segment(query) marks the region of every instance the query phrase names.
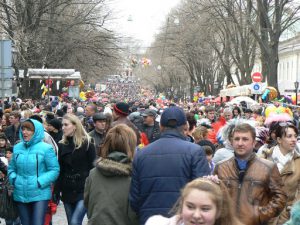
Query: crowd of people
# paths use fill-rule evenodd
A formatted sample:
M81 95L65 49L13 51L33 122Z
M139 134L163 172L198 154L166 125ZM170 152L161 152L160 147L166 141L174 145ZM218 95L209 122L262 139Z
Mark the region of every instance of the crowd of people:
M283 106L275 105L274 114L270 115L270 110L263 106L254 108L246 107L242 104L230 105L202 105L198 103L171 103L162 105L150 98L127 102L121 101L109 101L105 103L72 100L64 101L53 100L49 102L26 100L6 102L0 112L2 119L0 126L0 161L1 181L0 195L7 194L2 190L9 185L13 187L9 196L14 200L16 215L4 217L7 225L50 225L58 204L63 204L67 220L69 225L81 225L86 215L90 225L193 225L262 225L266 224L281 225L300 224L299 212L300 204L300 150L298 140L299 126L297 109L276 110Z

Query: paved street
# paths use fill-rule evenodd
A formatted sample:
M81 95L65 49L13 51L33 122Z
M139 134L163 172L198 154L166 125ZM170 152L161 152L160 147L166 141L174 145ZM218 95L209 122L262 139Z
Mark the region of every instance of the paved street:
M54 215L53 220L53 225L68 225L67 222L67 221L64 209L62 203L58 206L57 213ZM87 223L87 219L86 216L83 222L83 225L86 225ZM3 225L5 224L4 220L0 219L0 224Z

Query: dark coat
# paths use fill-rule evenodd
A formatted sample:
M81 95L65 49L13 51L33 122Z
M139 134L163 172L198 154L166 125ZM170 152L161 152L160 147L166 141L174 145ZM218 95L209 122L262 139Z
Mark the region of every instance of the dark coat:
M84 204L87 209L88 225L95 225L102 224L109 225L131 225L138 224L138 220L135 213L131 209L129 205L128 199L132 167L130 161L127 160L127 156L123 153L118 152L114 152L109 155L109 159L98 158L96 165L96 168L92 169L89 176L86 180L84 195Z
M101 134L99 133L95 130L95 129L88 134L94 139L95 145L96 155L97 153L98 151L99 153L100 146L103 144L106 134L105 132Z
M141 126L140 131L145 133L146 134L149 141L149 143L151 143L159 139L160 137L160 133L161 135L160 130L159 123L155 121L154 126L152 128L144 124Z
M7 167L4 162L1 161L1 158L0 161L0 171L4 174L6 175L7 173Z
M4 132L9 141L12 146L13 146L17 143L16 142L20 140L19 135L20 126L19 125L16 129L14 125L11 125L7 127Z
M62 192L62 201L68 203L74 203L78 201L83 199L84 187L85 181L88 176L90 171L93 167L93 163L96 157L95 151L95 147L93 141L88 144L86 140L80 148L76 149L72 137L68 138L69 144L67 145L59 142L59 150L58 157L61 170L58 181L56 185L55 192Z
M138 215L140 219L140 224L143 225L150 216L156 215L171 216L168 214L171 209L180 195L180 191L185 185L185 184L198 177L206 176L210 174L210 169L204 152L200 146L186 141L184 136L182 136L177 130L169 130L162 133L160 139L152 143L136 153L134 158L132 179L129 199L133 209Z

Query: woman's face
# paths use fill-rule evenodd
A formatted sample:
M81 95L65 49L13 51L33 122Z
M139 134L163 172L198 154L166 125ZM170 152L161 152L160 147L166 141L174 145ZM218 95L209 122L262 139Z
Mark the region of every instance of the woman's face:
M203 191L198 190L196 189L192 189L188 195L186 197L183 202L183 204L181 216L184 225L214 225L217 218L217 208L216 204L212 201L212 197L213 197L210 193Z
M75 125L71 123L71 121L67 119L63 119L62 123L62 127L63 133L65 136L73 136L74 133L76 129Z
M34 133L34 131L31 131L33 130L26 128L28 127L22 127L22 133L23 137L26 142L30 141Z
M6 140L4 139L0 139L0 147L3 148L6 146Z
M239 114L238 110L235 110L234 109L233 114L235 117L239 116Z
M289 128L287 128L286 131L286 135L282 137L276 138L281 150L282 149L286 151L286 152L290 152L294 150L296 146L297 140L297 135L294 130L295 129Z

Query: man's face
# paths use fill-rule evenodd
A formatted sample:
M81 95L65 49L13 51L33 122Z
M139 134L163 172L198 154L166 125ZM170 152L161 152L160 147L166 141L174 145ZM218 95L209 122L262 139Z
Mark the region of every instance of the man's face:
M248 119L252 118L251 117L251 113L247 112L245 114L245 118Z
M252 136L250 132L234 132L232 139L232 143L231 143L237 157L244 160L249 158L249 157L252 153L256 143Z
M207 118L210 120L214 120L215 112L213 111L211 111L207 113Z
M144 124L149 125L149 126L154 124L154 118L153 117L148 115L149 116L143 116L144 121L143 122Z
M12 125L14 125L18 123L19 122L19 118L14 116L9 116L9 120Z
M53 132L55 129L52 125L48 124L48 126L46 128L48 132Z
M94 124L96 131L101 132L103 132L105 130L106 126L106 120L98 120L94 122Z
M89 117L94 115L94 111L92 107L90 106L86 106L85 111L86 116Z
M230 112L224 112L224 117L226 121L230 121L228 120L232 119L232 113Z

